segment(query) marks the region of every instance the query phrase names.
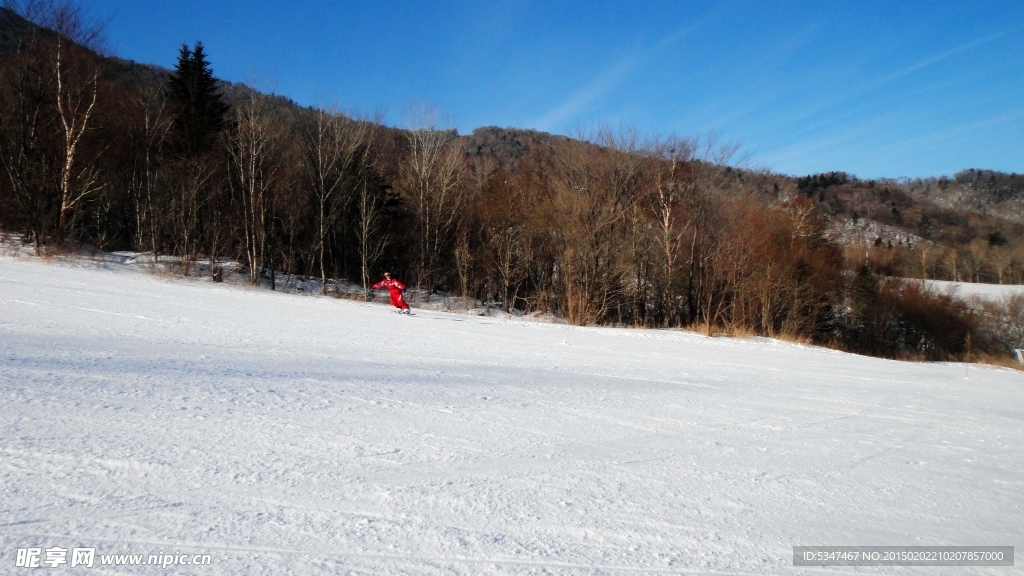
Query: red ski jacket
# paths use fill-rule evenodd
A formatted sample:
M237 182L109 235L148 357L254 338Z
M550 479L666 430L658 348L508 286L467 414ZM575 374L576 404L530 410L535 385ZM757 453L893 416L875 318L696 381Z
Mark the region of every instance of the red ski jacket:
M409 308L408 304L404 301L403 294L406 286L396 279L392 278L382 280L371 287L372 290L383 288L389 289L391 303L394 307L405 309Z
M386 288L393 294L397 292L399 294L405 290L405 285L396 279L392 278L382 280L371 287L374 290L382 288Z

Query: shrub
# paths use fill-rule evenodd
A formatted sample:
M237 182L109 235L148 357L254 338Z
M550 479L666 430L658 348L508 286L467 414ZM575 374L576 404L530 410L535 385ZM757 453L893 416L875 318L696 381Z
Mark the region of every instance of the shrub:
M840 336L851 351L886 357L917 358L932 360L949 360L963 357L967 350L968 334L978 333L978 320L968 305L951 294L942 294L919 282L879 277L866 267L862 267L850 283L847 294L849 305L839 324Z

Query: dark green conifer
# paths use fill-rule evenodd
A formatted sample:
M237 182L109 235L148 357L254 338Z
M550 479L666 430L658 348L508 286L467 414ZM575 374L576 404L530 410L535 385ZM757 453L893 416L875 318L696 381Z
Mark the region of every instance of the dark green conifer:
M197 42L192 50L186 45L182 45L175 70L170 76L168 90L168 100L174 114L173 130L175 143L180 152L187 156L197 156L209 150L214 146L217 135L223 130L225 123L224 117L229 108L222 100L208 62L201 42Z

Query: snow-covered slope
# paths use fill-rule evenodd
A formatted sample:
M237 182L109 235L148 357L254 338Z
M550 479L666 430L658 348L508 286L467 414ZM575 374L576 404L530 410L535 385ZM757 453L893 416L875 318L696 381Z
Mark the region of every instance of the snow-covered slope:
M963 298L971 299L975 297L986 300L1001 300L1007 297L1024 293L1024 285L975 283L934 280L927 280L927 285L934 290L944 293L951 293Z
M0 257L0 566L12 571L18 547L96 547L99 554L211 554L212 565L178 572L204 574L360 573L369 574L822 573L790 566L795 545L1024 545L1024 379L1018 371L961 365L894 362L767 340L713 339L685 332L578 328L422 311L415 317L398 316L383 305L293 296L72 265ZM1005 568L963 568L941 573L1007 573ZM116 572L153 573L154 567L121 567ZM934 575L934 567L902 571ZM875 568L833 570L878 573Z

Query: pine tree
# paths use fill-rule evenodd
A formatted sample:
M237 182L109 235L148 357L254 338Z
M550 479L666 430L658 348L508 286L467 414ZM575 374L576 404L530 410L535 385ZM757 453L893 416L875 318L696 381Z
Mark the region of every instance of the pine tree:
M201 42L197 42L191 51L186 44L181 47L176 67L169 80L168 99L175 116L173 126L174 140L180 152L187 156L194 157L212 149L217 135L224 129L225 123L224 117L229 108L222 100L208 62Z

